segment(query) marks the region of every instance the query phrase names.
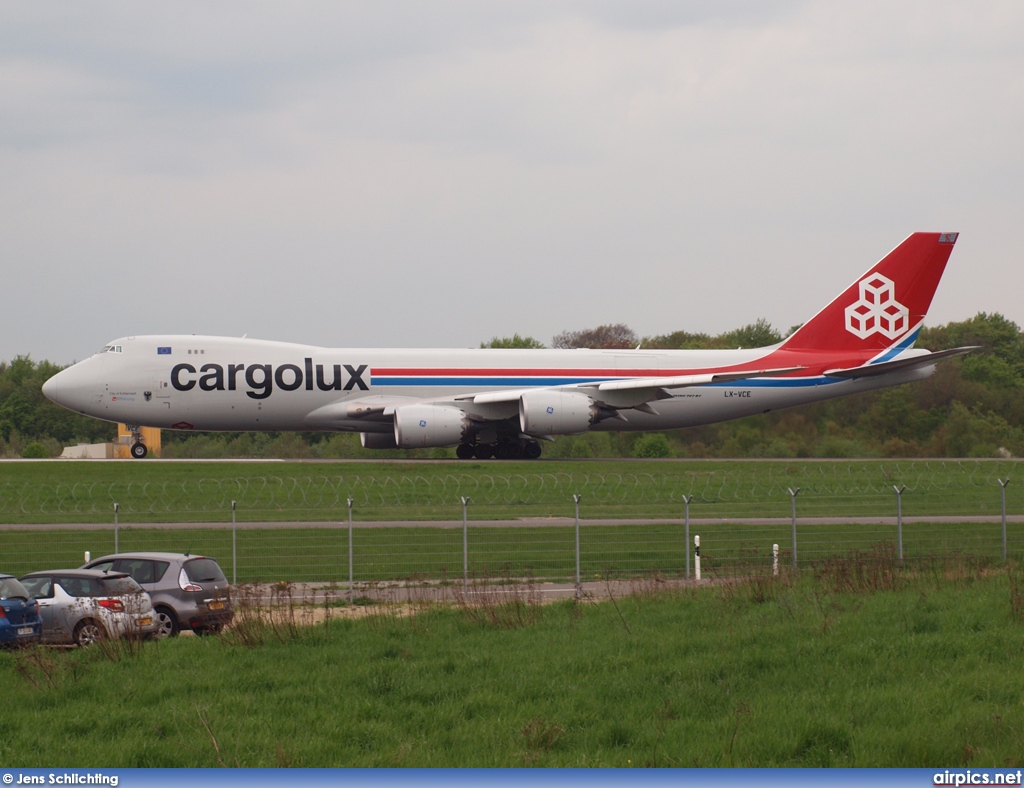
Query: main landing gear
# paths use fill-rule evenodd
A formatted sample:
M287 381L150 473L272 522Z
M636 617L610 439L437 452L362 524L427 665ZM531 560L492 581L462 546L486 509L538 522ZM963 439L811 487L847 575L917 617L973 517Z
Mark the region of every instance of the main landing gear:
M494 458L504 460L537 459L541 456L542 450L540 445L537 441L520 439L493 443L461 443L456 450L456 454L459 459L467 460L474 458L482 460Z
M141 431L139 427L135 425L127 425L128 430L131 432L132 442L130 449L131 456L135 459L142 459L146 457L148 453L148 449L141 439Z

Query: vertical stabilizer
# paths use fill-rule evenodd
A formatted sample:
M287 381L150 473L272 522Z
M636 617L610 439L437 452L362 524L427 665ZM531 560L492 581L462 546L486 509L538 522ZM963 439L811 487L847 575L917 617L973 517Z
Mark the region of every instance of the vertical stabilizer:
M958 233L932 233L920 232L911 235L784 342L782 348L788 350L811 350L844 351L884 350L911 338L911 333L917 331L927 312L957 238Z

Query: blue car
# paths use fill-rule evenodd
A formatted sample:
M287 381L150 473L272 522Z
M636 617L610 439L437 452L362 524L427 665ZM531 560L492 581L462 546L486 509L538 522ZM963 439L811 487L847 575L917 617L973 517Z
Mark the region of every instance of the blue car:
M0 574L0 645L15 645L39 643L41 635L41 619L39 605L17 578L9 575Z

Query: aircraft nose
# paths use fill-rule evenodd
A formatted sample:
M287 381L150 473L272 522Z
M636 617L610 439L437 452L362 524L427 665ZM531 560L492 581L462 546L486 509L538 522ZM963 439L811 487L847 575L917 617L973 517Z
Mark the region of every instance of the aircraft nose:
M42 387L42 392L46 398L56 403L58 402L58 381L59 373L46 381L45 381Z
M42 387L43 394L53 402L66 408L80 412L86 412L96 400L96 373L87 360L64 370L58 373L46 381Z

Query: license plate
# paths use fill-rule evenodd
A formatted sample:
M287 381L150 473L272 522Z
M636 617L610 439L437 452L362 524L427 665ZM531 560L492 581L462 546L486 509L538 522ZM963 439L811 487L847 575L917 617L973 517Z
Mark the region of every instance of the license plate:
M211 601L208 607L212 610L220 610L224 609L224 601Z
M32 627L22 627L17 629L17 633L19 636L26 635L32 635L34 631Z
M146 626L150 625L152 621L151 617L145 617L138 619L138 626Z

